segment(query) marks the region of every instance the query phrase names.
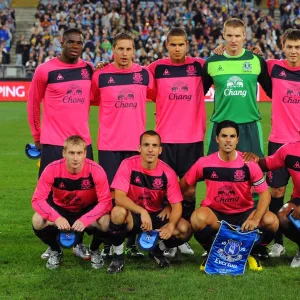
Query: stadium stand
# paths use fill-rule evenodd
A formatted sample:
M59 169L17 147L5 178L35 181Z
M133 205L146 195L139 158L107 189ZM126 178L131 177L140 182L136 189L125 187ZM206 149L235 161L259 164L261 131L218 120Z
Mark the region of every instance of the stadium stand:
M31 9L33 23L30 29L23 29L31 34L28 42L23 36L16 42L16 64L24 66L27 70L27 77L31 77L36 66L51 58L60 52L60 40L62 32L69 27L76 27L83 31L85 39L85 45L82 57L95 65L100 61L110 61L112 54L112 38L117 32L126 30L134 35L136 50L135 61L146 66L158 58L164 58L167 54L165 47L166 34L171 27L178 26L185 28L189 37L189 55L206 58L210 56L213 48L222 42L221 32L223 23L230 17L237 17L243 19L246 25L246 48L257 45L261 47L266 58L282 58L282 52L280 48L280 36L284 30L291 27L300 28L300 4L294 1L267 1L268 9L260 10L254 1L201 1L197 0L193 1L176 0L170 1L165 0L159 1L140 1L114 0L110 1L84 0L67 1L55 0L40 0L35 11ZM9 20L13 20L12 12ZM0 4L5 0L0 0Z

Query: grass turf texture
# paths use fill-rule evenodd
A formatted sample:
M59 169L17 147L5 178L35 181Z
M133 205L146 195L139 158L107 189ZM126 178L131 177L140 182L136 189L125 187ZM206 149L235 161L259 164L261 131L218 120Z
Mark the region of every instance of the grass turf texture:
M107 263L104 269L98 270L92 270L89 262L85 262L73 256L70 250L65 250L64 261L59 270L50 271L45 268L46 261L40 259L40 254L47 248L35 237L31 227L31 219L33 212L30 204L30 200L36 184L38 169L34 160L30 160L25 156L24 149L25 144L32 141L27 120L26 103L0 103L1 152L0 165L0 201L1 205L0 214L1 225L0 230L0 299L153 299L294 299L299 292L299 269L291 269L289 265L297 247L286 240L287 253L280 259L271 259L263 263L264 271L257 273L247 270L245 275L234 278L229 276L209 276L199 271L203 249L192 239L191 244L196 253L191 257L178 256L172 263L172 268L165 270L160 270L154 261L147 257L142 260L127 259L124 272L117 275L106 274ZM267 148L267 139L270 128L270 103L260 103L265 141L265 152ZM90 123L96 159L97 108L91 108ZM147 126L148 130L154 128L154 105L150 102L147 106L148 121ZM204 186L202 182L197 189L197 203L204 197ZM207 103L207 116L212 114L212 103ZM290 183L287 191L286 202L289 198L292 187ZM85 240L88 245L90 239L86 237Z

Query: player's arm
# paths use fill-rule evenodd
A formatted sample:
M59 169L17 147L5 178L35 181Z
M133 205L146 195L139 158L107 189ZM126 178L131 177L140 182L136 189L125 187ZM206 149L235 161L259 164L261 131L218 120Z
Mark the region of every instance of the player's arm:
M203 67L203 79L202 77L203 84L204 94L205 96L211 86L213 85L213 81L212 77L208 74L208 62L206 61Z
M39 180L36 188L32 198L32 206L35 212L37 212L43 219L56 223L56 221L60 222L59 218L61 218L60 214L55 210L47 203L47 199L50 192L52 188L52 186L54 182L54 175L52 174L52 170L51 166L48 166L43 172Z
M100 77L99 71L96 71L93 73L91 85L90 100L90 105L95 106L99 106L100 102L100 91L98 81L99 83L99 75Z
M142 224L141 226L142 230L147 231L153 230L152 229L152 222L149 214L146 209L143 208L134 203L131 199L127 197L127 193L121 190L116 189L115 192L115 199L116 205L120 206L132 212L140 215Z
M264 158L260 158L255 154L251 152L243 152L242 155L243 159L245 163L248 163L252 161L257 162L263 172L265 172L269 171L269 170L266 164L266 159Z
M149 84L147 92L147 99L151 99L154 103L156 101L157 87L157 83L155 77L155 65L156 67L155 61L148 66L146 68L149 74Z
M259 200L256 208L255 213L251 219L247 219L241 227L242 231L247 230L253 230L257 228L263 216L266 212L269 206L271 199L270 193L269 192L267 188L266 190L260 193L258 193L259 195Z
M261 72L258 77L258 81L266 93L269 98L272 98L272 81L270 76L268 70L266 62L262 57L258 56L257 56L260 62L261 68Z
M254 214L253 217L247 219L242 226L241 230L253 230L257 228L263 216L266 212L269 206L271 199L271 197L265 180L264 175L259 166L255 162L251 162L248 166L249 167L250 175L250 182L251 182L255 192L259 194L259 200Z
M94 208L85 214L80 218L76 221L72 227L72 229L78 231L82 231L88 226L94 222L110 212L112 208L112 200L108 182L105 172L97 167L92 169L92 175L95 185L95 189L98 203Z
M40 149L40 104L45 95L45 91L47 86L47 79L41 67L38 67L35 72L29 90L27 105L28 121L31 131L33 138L37 148Z

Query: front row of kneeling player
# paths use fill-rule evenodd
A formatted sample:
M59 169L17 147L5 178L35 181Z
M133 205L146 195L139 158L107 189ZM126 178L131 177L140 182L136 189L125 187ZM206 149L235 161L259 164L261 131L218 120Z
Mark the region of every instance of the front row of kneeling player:
M260 247L265 247L272 239L280 224L280 228L285 235L300 246L300 239L297 231L286 216L290 209L294 209L293 214L296 219L300 219L300 190L299 186L300 172L300 143L288 144L279 149L273 156L261 159L250 153L242 154L235 150L238 142L239 132L238 125L231 121L224 121L218 124L216 139L219 145L219 151L206 157L200 158L179 182L175 173L168 165L157 158L162 150L160 136L154 131L146 131L141 137L138 149L141 154L124 160L118 170L111 186L115 191L115 204L113 208L109 187L105 172L98 164L86 158L86 144L80 136L71 136L65 142L62 159L51 163L42 173L33 196L32 205L35 211L33 218L33 231L50 249L46 266L50 269L58 268L62 260L62 251L57 237L59 231L74 231L78 234L86 233L93 236L88 251L92 267L96 269L103 267L104 263L99 247L105 238L110 238L113 248L113 258L108 268L108 273L117 273L124 269L124 239L130 234L145 231L158 230L160 241L150 253L160 267L169 266L169 261L164 255L164 250L178 246L189 240L194 232L195 238L208 253L219 227L218 221L224 220L231 224L241 226L242 230L252 230L258 228L263 232L258 244L254 247L248 261L251 270L262 270L257 254ZM288 168L293 179L294 189L291 200L279 214L279 219L268 210L270 196L261 168L265 170L279 168L284 166ZM189 222L182 218L182 193L193 195L197 180L205 180L207 189L206 196L199 207L193 213ZM259 202L255 209L251 193L252 187L259 195ZM292 263L293 267L300 266L300 256L296 255ZM169 201L169 207L164 208L164 199ZM200 267L204 270L205 259Z

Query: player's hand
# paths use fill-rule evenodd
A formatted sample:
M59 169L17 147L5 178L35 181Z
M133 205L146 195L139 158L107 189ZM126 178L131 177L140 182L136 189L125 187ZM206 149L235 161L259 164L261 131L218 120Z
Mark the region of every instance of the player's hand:
M35 147L39 150L41 150L41 146L40 141L36 141L35 143Z
M172 235L173 231L174 231L175 227L173 224L169 223L163 226L159 229L156 231L159 231L159 235L161 239L165 240L169 239Z
M257 228L259 224L259 222L255 220L251 219L247 219L249 220L246 220L243 224L241 228L241 231L249 231L257 229Z
M259 160L259 157L253 153L251 152L243 152L242 155L243 159L245 163L249 163L251 161L255 161L257 164Z
M294 208L292 213L290 214L296 219L300 219L300 206L298 206Z
M151 218L149 214L145 209L141 214L141 223L142 221L141 229L144 231L151 231L152 229L152 222Z
M165 219L169 219L171 211L171 208L168 204L160 213L158 216L163 222Z
M223 54L225 50L225 45L222 44L218 46L214 49L213 48L213 53L219 55L223 55Z
M109 64L109 62L99 61L101 62L97 63L96 68L96 70L100 70L98 69L102 70L105 66Z
M76 220L73 225L72 228L73 231L82 232L85 230L85 226L84 225L80 220Z
M254 46L249 49L253 52L251 53L253 53L260 56L264 56L264 55L260 47L258 46Z
M70 226L69 222L64 218L63 217L59 217L54 221L56 222L54 222L58 229L62 231L69 231L71 227Z

